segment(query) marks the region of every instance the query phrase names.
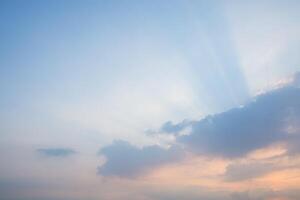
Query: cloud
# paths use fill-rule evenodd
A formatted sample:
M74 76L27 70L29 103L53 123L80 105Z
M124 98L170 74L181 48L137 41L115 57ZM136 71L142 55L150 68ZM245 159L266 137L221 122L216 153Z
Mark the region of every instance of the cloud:
M177 161L181 159L183 155L183 153L179 147L175 146L168 149L165 149L157 145L149 146L141 148L136 147L125 141L119 140L114 142L109 146L105 147L100 150L100 153L106 157L106 161L103 166L98 167L98 172L102 175L109 176L130 177L134 177L139 175L154 168L164 164Z
M299 121L300 117L300 89L294 85L288 85L288 86L274 90L256 97L255 99L244 106L243 107L235 108L225 112L207 117L192 124L192 130L190 134L177 137L178 142L183 144L188 150L198 154L210 155L231 158L244 156L251 151L258 149L279 141L287 141L300 136L298 131L294 134L289 134L288 129L292 130L295 125L294 121Z
M224 175L224 180L227 181L233 182L236 181L242 181L247 180L261 176L269 172L272 172L277 167L273 164L269 163L253 162L249 162L251 163L234 163L227 166L226 171Z
M98 168L100 174L107 176L134 177L166 163L175 162L183 158L185 152L187 152L208 157L239 158L244 156L255 150L263 148L278 142L282 142L286 144L288 154L295 154L299 152L300 134L299 130L300 114L300 89L293 81L284 87L278 88L255 97L252 101L242 107L234 108L225 112L209 116L198 121L189 121L185 120L175 125L170 121L163 124L160 130L161 134L173 134L176 138L176 144L172 144L170 149L166 149L156 145L138 148L125 141L116 141L109 146L102 148L101 152L106 158L106 162ZM268 172L271 166L267 165L254 163L245 165L229 165L224 178L230 181L244 180L258 176ZM188 134L179 134L179 132L188 127L192 131Z
M296 188L292 189L279 190L263 189L258 189L232 193L232 200L264 200L268 199L273 200L277 200L281 199L286 200L298 200L300 197L300 192L299 188Z
M170 121L167 122L163 124L160 130L160 131L164 133L168 133L177 134L185 128L190 124L190 122L186 120L184 120L180 123L176 124L174 124Z
M52 157L64 157L69 156L76 153L77 152L72 149L68 148L39 148L41 149L37 149L36 151L41 154L45 156Z
M180 135L181 131L185 130L185 128L189 127L191 125L192 121L186 120L186 119L181 122L176 124L171 121L168 121L163 124L159 129L160 130L155 130L149 129L145 131L146 134L150 136L162 134L165 134L177 136Z
M296 72L298 73L294 73L296 74L294 75L292 84L296 86L296 87L300 87L300 72Z

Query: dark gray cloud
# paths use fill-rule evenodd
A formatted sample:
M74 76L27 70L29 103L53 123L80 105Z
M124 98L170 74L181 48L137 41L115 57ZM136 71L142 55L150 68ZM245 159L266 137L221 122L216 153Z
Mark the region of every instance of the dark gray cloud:
M76 153L77 152L72 149L68 148L39 148L41 149L37 149L36 151L41 154L45 156L54 157L64 157L69 156Z
M198 154L210 155L228 157L240 157L255 149L262 148L277 141L287 141L297 137L300 133L289 134L288 128L293 125L292 121L298 121L300 118L300 88L290 85L285 87L263 94L255 98L254 100L242 107L232 109L225 112L207 117L192 124L192 130L190 134L181 136L177 138L178 142L183 144L188 150Z
M183 155L183 153L180 148L176 146L166 149L156 145L149 146L142 148L136 147L125 141L118 140L113 142L110 146L105 147L101 149L100 153L106 157L106 161L104 165L103 165L98 168L98 172L103 175L108 176L131 177L137 176L143 172L150 170L158 166L168 163L177 161L181 159Z

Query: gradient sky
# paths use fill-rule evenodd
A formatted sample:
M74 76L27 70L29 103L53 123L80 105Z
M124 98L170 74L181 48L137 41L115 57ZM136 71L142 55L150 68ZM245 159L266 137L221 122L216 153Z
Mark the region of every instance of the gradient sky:
M232 0L207 1L115 0L61 0L0 0L0 9L0 200L175 200L179 199L194 200L300 200L300 194L300 38L300 1L294 0L277 1L265 0L238 1Z

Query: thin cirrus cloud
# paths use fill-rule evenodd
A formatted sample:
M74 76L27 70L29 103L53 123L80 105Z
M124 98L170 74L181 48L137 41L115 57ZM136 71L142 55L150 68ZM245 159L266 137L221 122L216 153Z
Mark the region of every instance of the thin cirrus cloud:
M76 154L76 151L70 148L41 148L36 150L37 152L44 156L51 157L67 157L71 155Z
M164 164L180 160L182 159L185 152L211 157L222 157L228 159L241 158L254 150L266 147L280 141L286 144L287 154L297 153L297 145L299 145L299 132L298 123L300 119L300 89L298 83L298 73L292 82L283 87L267 92L258 96L246 105L218 114L212 115L198 121L182 122L178 124L173 124L170 122L165 123L161 128L164 132L177 136L176 140L177 144L172 146L169 150L156 145L142 148L135 147L124 141L118 141L109 146L102 148L101 153L107 158L106 163L99 168L99 173L103 175L113 175L127 177L132 177ZM246 166L250 171L250 173L235 168L241 169L240 165L234 165L228 166L225 179L230 181L241 180L255 177L268 172L271 169L269 165L255 163ZM187 127L191 126L191 132L187 135L178 135L179 131Z

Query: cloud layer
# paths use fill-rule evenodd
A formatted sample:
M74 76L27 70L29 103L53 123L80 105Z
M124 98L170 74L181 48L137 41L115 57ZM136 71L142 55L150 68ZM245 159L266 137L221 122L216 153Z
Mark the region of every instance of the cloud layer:
M267 147L275 143L284 143L290 155L299 153L299 142L300 100L300 89L297 83L298 79L296 74L293 82L289 83L284 87L278 88L255 97L252 101L241 107L234 108L222 113L208 116L198 121L184 121L178 124L167 122L161 127L160 132L170 134L176 135L176 143L170 149L165 149L157 145L140 148L135 147L124 141L117 141L101 150L101 152L107 159L105 164L99 168L99 173L103 175L114 175L124 177L131 177L166 163L177 161L183 158L184 152L211 157L220 157L228 159L232 159L241 158L246 155L255 150ZM270 170L269 166L255 163L251 165L247 165L247 172L243 171L243 167L235 165L228 166L225 179L230 181L241 180L254 177L264 173ZM188 135L178 135L179 131L189 126L192 130Z

